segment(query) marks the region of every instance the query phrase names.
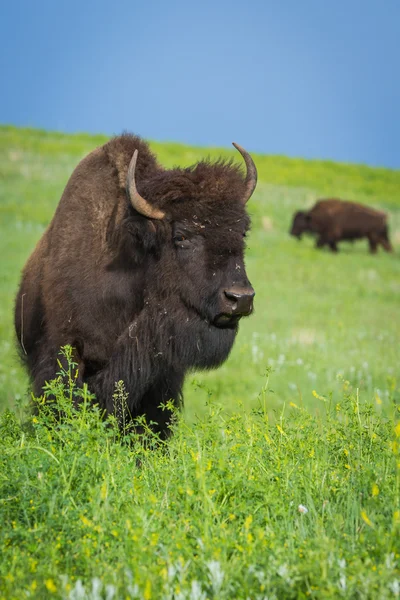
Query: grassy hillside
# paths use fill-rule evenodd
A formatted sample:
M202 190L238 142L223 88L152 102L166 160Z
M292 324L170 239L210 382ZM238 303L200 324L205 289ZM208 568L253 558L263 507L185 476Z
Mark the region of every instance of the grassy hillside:
M260 182L249 204L253 225L247 253L248 274L256 290L255 315L242 321L236 344L228 361L217 371L189 375L185 387L185 413L176 423L173 438L163 447L156 447L151 436L145 446L132 438L127 445L113 427L107 426L86 404L76 413L68 400L69 390L56 390L65 417L61 424L54 421L43 406L38 416L28 418L22 408L27 398L28 383L14 350L12 310L21 269L49 221L72 170L83 156L106 140L104 136L68 135L0 126L0 541L0 599L168 599L180 600L233 599L276 600L316 598L387 599L400 596L400 394L399 390L400 334L400 171L255 155ZM370 255L365 241L341 246L339 255L315 250L311 238L299 243L287 234L294 210L311 206L321 196L341 196L388 210L395 253ZM161 162L166 166L190 164L203 156L238 155L234 150L192 148L177 144L151 143Z
M253 219L253 229L248 241L247 264L250 278L256 290L256 315L241 323L239 336L231 356L222 368L214 372L189 376L186 387L186 404L189 417L202 408L209 395L228 407L253 405L263 384L265 367L270 365L276 373L270 407L278 407L291 400L314 404L313 389L336 393L341 389L337 377L346 379L372 397L376 391L385 402L399 361L398 341L400 330L398 307L400 296L400 260L398 254L369 256L366 242L343 246L339 256L315 251L311 239L299 243L287 234L293 211L310 206L319 197L333 194L388 209L395 246L400 245L400 172L359 166L255 155L260 182L249 206ZM92 149L106 140L104 136L71 135L2 127L0 133L1 276L0 281L0 406L12 406L16 398L24 397L27 383L16 359L12 330L13 300L22 267L52 215L69 176L79 160ZM187 165L204 156L237 155L234 150L191 148L183 145L153 143L152 147L164 165Z

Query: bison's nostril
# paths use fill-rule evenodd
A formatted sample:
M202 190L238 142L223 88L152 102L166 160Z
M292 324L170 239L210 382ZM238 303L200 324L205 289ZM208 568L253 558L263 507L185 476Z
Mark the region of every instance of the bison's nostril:
M247 298L251 300L254 297L255 293L253 289L249 290L247 290L243 292L240 292L236 290L225 290L224 292L227 298L233 300L233 301L237 301L242 298Z
M253 300L255 293L252 288L248 288L243 290L237 289L232 289L224 290L224 293L227 299L233 303L231 307L232 314L248 314L252 309Z

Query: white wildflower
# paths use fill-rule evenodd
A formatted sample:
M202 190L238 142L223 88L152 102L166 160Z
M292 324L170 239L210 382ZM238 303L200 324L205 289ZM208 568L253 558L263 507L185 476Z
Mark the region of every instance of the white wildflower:
M298 511L302 514L306 514L308 513L308 509L305 505L301 504L299 504L298 509Z
M266 577L264 572L261 570L256 568L256 566L252 565L251 565L248 570L249 574L251 574L255 576L255 577L258 581L260 585L265 585L266 581Z
M207 597L205 592L202 589L201 585L197 580L193 580L191 584L191 587L190 600L206 600Z
M207 565L210 575L210 581L213 588L214 594L217 595L221 589L224 577L224 573L219 562L217 561L208 561Z
M97 577L96 577L92 579L92 588L91 599L96 600L101 600L101 596L102 584L101 580Z
M173 580L177 572L177 570L175 566L171 564L171 565L168 566L168 580Z
M110 584L109 584L107 585L106 586L106 591L105 600L113 600L116 594L116 589L114 585Z
M204 550L204 543L203 541L200 537L196 539L196 540L198 544L200 549L203 550Z
M400 583L397 579L390 583L388 587L392 592L395 597L398 597L400 594Z
M345 591L347 586L346 581L346 577L345 575L341 575L339 579L339 588L344 591L344 589Z
M277 570L278 575L285 579L286 579L289 572L286 564L283 564L279 566Z
M68 597L69 600L85 600L86 594L85 589L80 579L78 579L75 584L75 585L71 590Z
M396 562L395 555L393 552L385 556L385 565L388 570L393 570L396 566Z
M277 569L276 570L277 574L289 585L292 586L293 582L293 580L290 576L290 572L287 563L282 563L284 564L279 565Z
M140 598L141 596L140 590L138 584L135 583L133 586L130 582L127 587L127 590L130 595L130 597L132 600L135 598Z

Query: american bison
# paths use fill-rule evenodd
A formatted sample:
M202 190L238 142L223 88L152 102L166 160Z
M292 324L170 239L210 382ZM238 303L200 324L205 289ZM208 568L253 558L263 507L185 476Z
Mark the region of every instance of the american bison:
M72 345L79 370L78 384L86 383L106 413L114 413L115 382L123 379L128 396L127 407L132 418L142 415L159 425L154 427L163 437L167 437L169 414L159 406L171 399L176 406L181 405L184 376L191 369L208 369L219 366L228 357L238 330L239 319L252 313L254 292L246 273L244 262L245 236L250 224L245 205L256 187L257 173L253 160L243 148L234 144L246 163L246 177L242 175L240 167L231 161L201 161L191 167L168 170L161 167L145 141L134 135L126 134L114 138L92 152L79 163L69 180L51 222L25 266L15 308L15 326L21 352L32 380L35 394L40 395L45 382L55 377L58 370L57 355L61 346Z
M303 233L310 233L317 235L316 246L320 248L327 244L334 253L338 251L337 242L345 240L352 241L357 239L368 238L371 253L375 253L379 243L388 252L393 251L389 240L388 233L387 216L384 212L353 202L336 199L324 199L316 202L312 209L295 213L290 234L300 239Z

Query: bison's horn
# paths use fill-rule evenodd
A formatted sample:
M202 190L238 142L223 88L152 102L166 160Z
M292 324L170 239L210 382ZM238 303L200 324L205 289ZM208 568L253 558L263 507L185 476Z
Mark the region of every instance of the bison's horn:
M138 193L135 181L135 171L138 154L138 150L135 150L129 166L126 187L128 196L134 209L145 217L153 219L162 219L165 215L165 213L152 206Z
M244 159L246 165L247 171L245 182L246 186L245 194L242 200L243 204L247 202L253 193L257 184L257 170L254 162L250 155L244 148L234 142L233 145L240 153Z

